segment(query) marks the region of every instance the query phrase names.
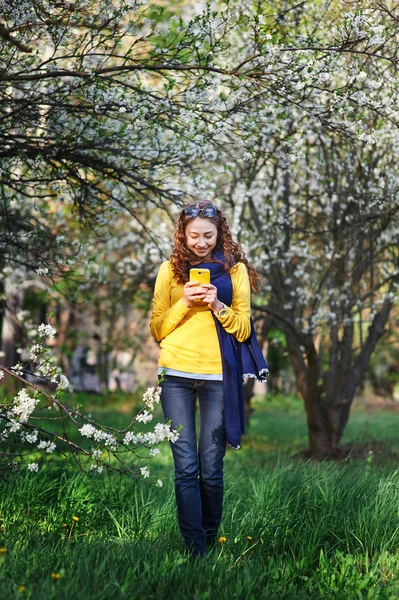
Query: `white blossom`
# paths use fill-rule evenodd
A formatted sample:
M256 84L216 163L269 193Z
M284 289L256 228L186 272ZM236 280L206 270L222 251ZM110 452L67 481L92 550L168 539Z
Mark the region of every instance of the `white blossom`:
M10 433L14 433L20 430L21 429L21 425L18 421L14 420L11 420L7 427Z
M174 442L178 439L179 435L178 431L172 431L170 424L161 423L157 423L154 428L154 432L139 433L135 434L134 432L127 432L122 442L127 445L132 444L142 444L155 445L165 440L169 441Z
M141 467L140 470L141 474L143 477L144 478L148 478L150 476L150 472L148 468L149 467Z
M56 445L55 443L48 440L41 440L38 445L37 447L42 450L44 450L45 449L47 453L51 453L52 452L56 449Z
M24 371L23 368L23 366L19 361L15 366L11 367L11 370L15 372L16 375L22 376Z
M32 472L38 472L39 468L39 467L38 463L29 463L27 466L28 470Z
M95 430L93 434L93 439L97 442L103 442L105 446L109 446L111 450L116 451L117 447L117 443L116 439L113 435L103 431Z
M126 433L124 437L123 442L125 445L134 444L140 443L142 441L139 437L139 436L143 436L143 434L136 434L130 431Z
M49 324L44 324L42 323L38 328L38 332L41 337L47 337L51 340L53 340L56 333L56 329L54 328Z
M38 356L44 349L42 345L40 344L35 344L30 347L30 360L36 360Z
M38 436L38 432L39 431L35 430L30 433L25 433L25 435L23 437L21 433L21 438L22 438L29 443L33 444L36 443Z
M79 430L82 436L88 437L89 438L93 437L93 436L96 431L95 427L93 425L89 424L84 424Z
M162 391L160 386L156 386L158 387L149 387L143 395L143 399L145 404L149 410L153 410L154 408L154 403L157 404L160 402L161 391Z
M66 376L64 374L60 374L59 377L58 386L61 390L66 389L69 387L70 387L70 383Z
M135 420L138 422L146 423L152 420L153 418L153 414L149 413L147 412L149 411L144 410L144 411L136 416Z
M34 410L38 402L38 399L30 397L25 387L16 395L15 401L10 410L12 414L19 418L20 421L25 422L27 421Z
M90 467L90 470L96 472L100 474L103 472L103 468L105 468L101 465L96 464L98 463L92 463Z

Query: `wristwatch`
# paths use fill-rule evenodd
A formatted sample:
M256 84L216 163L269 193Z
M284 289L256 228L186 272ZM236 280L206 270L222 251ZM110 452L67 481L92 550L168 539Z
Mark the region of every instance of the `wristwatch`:
M215 313L217 317L225 317L228 313L228 308L223 302L223 306L218 313Z

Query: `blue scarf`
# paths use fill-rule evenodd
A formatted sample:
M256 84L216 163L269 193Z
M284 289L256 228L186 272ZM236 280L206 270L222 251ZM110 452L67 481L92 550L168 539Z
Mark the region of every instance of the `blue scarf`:
M224 400L224 417L227 443L236 449L240 447L241 434L245 432L244 421L243 377L253 377L261 381L267 381L268 369L264 357L258 345L253 321L251 317L251 332L249 338L244 342L238 342L233 335L227 332L212 311L218 336L222 361ZM217 287L217 298L227 306L231 306L233 294L231 276L224 266L225 258L221 251L215 250L212 257L224 263L201 262L197 267L209 269L211 274L211 283Z

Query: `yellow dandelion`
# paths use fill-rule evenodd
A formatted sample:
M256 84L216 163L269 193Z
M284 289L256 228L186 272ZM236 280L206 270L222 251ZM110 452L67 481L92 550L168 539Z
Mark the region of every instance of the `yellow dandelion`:
M223 544L226 542L227 538L225 536L221 536L220 538L219 536L219 541L222 545Z
M26 591L26 587L22 585L20 586L19 587L19 592L23 592Z
M247 536L247 540L252 541L252 536Z
M57 573L53 573L55 572L51 573L51 576L53 580L57 580L61 578L61 574Z
M79 519L77 516L72 516L72 520L77 522Z
M69 526L65 523L61 525L63 526L61 527L65 527Z
M7 550L6 548L0 548L0 554L4 554L8 551Z

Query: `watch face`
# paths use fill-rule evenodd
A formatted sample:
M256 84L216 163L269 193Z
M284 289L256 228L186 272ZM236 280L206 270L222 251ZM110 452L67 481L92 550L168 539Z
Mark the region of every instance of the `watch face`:
M228 311L227 310L226 308L223 308L219 311L218 316L222 317L226 316Z

